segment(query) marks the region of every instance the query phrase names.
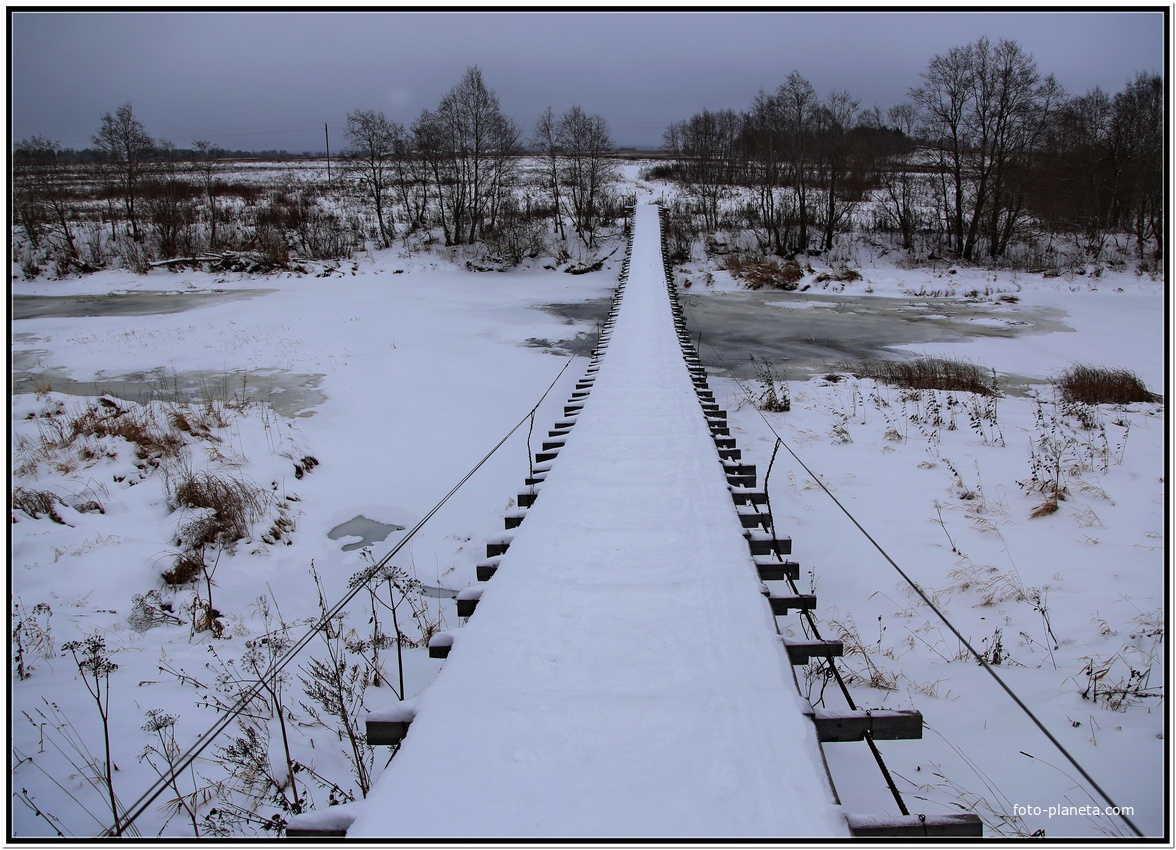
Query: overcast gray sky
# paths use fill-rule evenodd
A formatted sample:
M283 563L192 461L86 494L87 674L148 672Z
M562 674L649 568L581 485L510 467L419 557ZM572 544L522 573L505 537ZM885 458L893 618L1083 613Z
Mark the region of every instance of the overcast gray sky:
M745 109L759 89L774 90L795 68L823 95L833 88L846 89L864 105L888 107L903 100L933 56L982 37L1013 39L1035 57L1041 74L1053 73L1068 91L1079 95L1098 85L1113 95L1138 71L1165 72L1163 7L1150 11L948 12L944 11L698 12L296 12L10 12L10 141L41 133L75 149L88 146L103 114L130 100L149 133L186 148L193 139L208 139L230 149L323 150L323 124L330 125L332 149L342 146L347 111L374 108L406 126L437 103L471 64L481 67L486 82L527 138L538 115L549 104L558 114L574 104L605 117L617 145L658 146L666 125L705 109Z

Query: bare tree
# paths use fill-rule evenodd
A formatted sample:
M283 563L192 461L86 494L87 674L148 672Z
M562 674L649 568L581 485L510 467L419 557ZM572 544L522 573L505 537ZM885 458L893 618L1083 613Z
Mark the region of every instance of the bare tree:
M391 218L388 208L393 180L396 175L394 160L403 149L405 132L402 126L387 119L383 113L370 110L357 110L348 114L346 134L350 144L346 152L348 167L361 186L365 195L373 200L382 247L387 247L392 242L387 219Z
M913 249L915 232L919 226L921 215L918 200L921 177L915 169L912 154L912 138L919 120L917 107L908 101L894 106L887 111L886 121L891 134L883 137L887 142L882 152L883 161L879 170L882 191L881 206L886 216L901 235L904 250L909 251Z
M1143 259L1148 241L1154 242L1155 260L1162 260L1164 248L1164 198L1166 183L1164 179L1164 80L1157 74L1140 73L1113 101L1113 143L1125 190L1120 199L1119 218L1128 224L1135 238L1139 255Z
M578 106L574 106L559 118L556 131L557 145L561 155L558 179L566 188L575 230L587 248L595 247L596 230L603 202L610 186L619 176L615 163L610 157L613 147L605 119L599 115L588 115Z
M795 211L795 205L789 204L782 195L785 163L785 132L781 98L759 91L750 110L744 117L741 144L746 162L746 171L749 184L755 195L758 217L764 229L761 245L768 252L781 254L785 251L787 221Z
M210 249L215 251L218 246L217 227L220 217L220 212L217 199L217 181L226 151L220 146L206 140L195 140L193 144L194 156L193 168L196 174L203 192L208 214L210 232L209 245Z
M1042 81L1033 58L1014 41L1002 39L994 45L985 37L972 44L953 48L946 55L934 57L923 75L924 85L910 92L926 118L923 128L939 153L942 198L955 254L973 260L982 235L987 242L990 256L1002 255L1024 214L1025 189L1032 156L1037 151L1048 119L1061 97L1061 89L1051 76Z
M191 198L192 186L180 176L178 151L172 141L164 139L158 143L157 157L149 176L144 179L141 187L142 205L150 232L153 236L158 254L162 258L171 258L190 255L193 251L192 236L195 214Z
M492 228L504 196L514 185L521 148L518 131L512 120L502 113L497 96L485 86L480 69L471 66L456 86L444 96L436 111L423 113L413 130L419 149L429 157L437 195L442 208L441 214L447 245L477 241L487 228Z
M809 243L808 229L811 216L809 201L810 175L809 167L818 107L816 92L812 84L795 69L776 93L780 106L787 170L784 178L793 186L796 198L798 222L798 235L795 250L804 251L808 249Z
M556 230L560 240L566 240L566 234L562 214L560 169L559 165L560 149L557 129L558 123L550 106L543 111L536 123L531 140L531 146L542 155L544 163L543 184L552 197Z
M464 206L464 186L457 182L452 163L452 152L446 142L441 119L433 112L424 109L411 129L414 150L423 166L426 177L426 187L431 182L434 188L433 194L436 199L437 217L442 227L445 243L449 245L454 243L453 229L447 211L447 206L451 205L460 209ZM429 203L426 198L422 219L427 215ZM448 187L451 194L447 197L443 192L443 187Z
M393 186L396 195L405 212L410 231L425 226L431 198L430 185L431 170L429 162L417 145L416 126L397 139L397 151L391 162L394 175Z
M18 143L13 150L13 197L14 219L20 223L35 248L43 236L56 237L61 241L54 246L64 250L66 262L78 264L78 255L70 222L73 213L69 198L69 176L62 161L62 150L58 142L39 135Z
M966 246L976 246L976 234L983 233L987 238L989 255L995 257L1003 255L1024 213L1024 190L1031 163L1047 120L1056 107L1062 92L1053 77L1041 78L1031 55L1025 53L1016 42L1002 39L994 45L983 38L973 45L975 97L972 121L974 144L977 148L974 163L976 188L975 210Z
M1111 98L1097 86L1085 95L1072 98L1061 107L1044 141L1043 157L1036 176L1038 189L1033 200L1033 210L1051 229L1065 233L1072 232L1080 236L1091 259L1097 261L1114 226L1114 210L1118 203L1119 171L1116 167L1113 144L1113 110Z
M857 123L860 102L850 97L847 91L834 90L814 113L814 159L817 186L824 192L824 202L821 217L823 228L823 251L832 250L834 236L841 230L848 219L858 198L847 186L852 169L852 142L851 133Z
M148 163L155 147L154 141L142 124L134 115L132 104L128 102L118 108L113 115L107 113L103 116L99 130L92 136L92 141L110 168L113 183L117 186L123 202L124 211L131 226L132 238L140 242L140 236L135 206Z
M922 73L924 84L909 93L919 108L923 122L920 131L930 142L938 160L939 187L947 234L957 255L964 255L964 195L965 155L967 147L965 116L972 88L973 71L969 47L953 47L946 54L933 57L926 71Z
M1162 259L1164 222L1163 215L1163 131L1162 80L1158 75L1140 74L1113 98L1098 88L1063 101L1047 123L1030 176L1029 204L1035 216L1055 232L1073 234L1091 261L1097 261L1114 233L1131 233L1140 259L1147 260L1148 247L1154 248L1154 260Z
M716 112L705 110L686 120L670 125L663 135L663 147L677 159L679 171L688 193L694 197L703 216L705 226L712 230L717 229L719 217L718 206L719 201L736 179L738 162L737 147L742 121L739 115L730 109Z

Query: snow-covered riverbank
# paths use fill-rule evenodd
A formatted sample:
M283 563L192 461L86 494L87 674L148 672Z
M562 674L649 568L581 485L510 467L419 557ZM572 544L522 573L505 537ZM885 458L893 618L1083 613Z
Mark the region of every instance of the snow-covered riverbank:
M340 597L365 560L330 531L356 517L411 528L531 406L565 363L540 342L573 339L592 325L566 322L539 306L603 298L617 281L619 254L597 273L575 276L534 266L505 274L476 274L391 251L361 255L325 277L245 277L158 271L142 277L114 271L68 281L13 281L13 294L89 298L112 292L273 290L244 300L210 298L179 312L132 316L40 316L11 322L13 368L68 377L73 392L93 384L91 399L46 391L13 396L11 429L12 487L54 494L61 523L12 510L10 588L30 675L11 681L13 836L93 834L111 822L104 794L81 777L88 760L101 761L101 720L65 644L98 633L117 668L110 676L116 792L128 804L157 777L141 754L158 733L142 730L151 708L176 715L175 739L183 749L214 722L218 670L265 630L259 596L296 632L319 608L312 563L329 601ZM1086 426L1057 406L1047 380L1072 361L1131 369L1162 394L1166 359L1163 284L1128 274L1069 279L882 267L880 259L835 293L900 297L921 305L919 292L984 293L1011 333L912 347L961 357L1031 382L1037 395L1000 397L991 411L969 394L907 393L862 378L793 380L791 413L768 414L768 422L979 647L1000 657L1002 673L1086 768L1149 835L1163 828L1163 770L1166 669L1166 417L1159 403L1099 409ZM898 578L782 448L771 471L772 510L793 538L803 578L819 588L820 620L858 644L845 662L861 676L854 692L862 706L919 707L929 724L923 741L890 743L883 750L914 810L949 813L958 803L985 816L989 833L1096 837L1124 827L1112 817L1047 816L1048 805L1094 803L1070 769L930 614L899 586ZM175 536L199 509L170 510L168 482L195 471L230 476L271 494L248 539L217 560L212 590L225 637L193 632L190 604L202 583L172 591L160 578L181 552ZM499 531L529 464L524 428L433 518L396 562L426 585L459 588L473 582L486 537ZM188 412L210 409L205 428L178 429L188 448L156 466L121 435L91 431L64 438L96 401L105 386L156 371L162 377L152 393L114 401L130 416L148 415L130 402L152 402L159 427L174 421L175 375L210 377ZM299 706L302 687L295 676L287 685L296 758L353 795L357 787L334 732L317 725ZM732 381L711 381L748 459L766 472L776 438ZM1069 496L1054 514L1029 518L1044 499L1028 485L1047 445L1062 459ZM278 414L251 376L298 375L314 393ZM829 748L834 778L859 812L885 810L885 792L855 784L835 745ZM136 630L132 600L154 590L182 623ZM571 367L535 415L536 438L555 422L582 368ZM406 696L426 688L441 663L406 649ZM198 792L226 776L212 749L178 791ZM1017 334L1018 311L1047 311L1060 326L1038 334ZM720 298L735 285L720 272L710 288L689 268L691 299ZM428 619L458 626L452 601L428 598ZM306 782L298 786L319 809L340 792ZM139 828L154 836L170 818L154 806ZM193 826L179 809L164 834L190 837ZM362 634L370 612L358 605L347 624ZM70 751L69 730L90 744L90 758ZM370 549L376 558L398 541L397 531ZM262 540L283 516L293 526ZM1018 818L1016 806L1044 809Z

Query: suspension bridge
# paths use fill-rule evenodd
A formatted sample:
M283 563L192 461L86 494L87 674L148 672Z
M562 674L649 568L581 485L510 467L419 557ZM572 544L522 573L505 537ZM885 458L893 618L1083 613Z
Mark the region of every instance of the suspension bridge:
M463 627L433 637L429 654L447 661L420 698L373 709L366 724L369 743L396 746L396 754L365 800L293 817L286 830L290 837L405 838L700 838L783 838L981 835L976 815L912 815L891 781L874 741L920 737L923 719L916 711L870 711L857 708L835 669L842 644L821 637L812 614L817 599L798 590L790 539L777 531L754 467L743 463L689 337L664 255L660 207L636 206L629 217L629 245L610 313L590 365L537 453L502 533L488 540L476 584L456 598ZM821 748L857 741L868 745L895 800L893 812L852 813L841 805ZM812 661L827 663L841 685L843 708L813 708L800 695L795 669ZM796 617L804 639L782 638L780 621Z

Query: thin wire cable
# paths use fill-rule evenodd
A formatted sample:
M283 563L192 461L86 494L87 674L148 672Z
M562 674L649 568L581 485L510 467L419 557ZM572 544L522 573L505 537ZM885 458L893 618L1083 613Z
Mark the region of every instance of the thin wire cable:
M352 589L276 661L237 701L199 740L176 760L168 771L161 776L102 836L109 837L126 830L169 785L172 780L203 752L211 743L246 707L258 694L265 680L280 673L294 658L354 597L411 539L486 462L498 451L523 424L529 420L574 360L574 356L569 358L537 402L507 433L381 560L359 574L363 580L354 581Z
M917 583L913 581L825 485L822 481L778 434L766 416L753 404L757 412L776 438L809 476L826 494L882 556L908 584L1015 703L1104 800L1119 813L1118 815L1138 837L1143 838L1144 834L1127 815L1121 813L1121 809L1107 793L1069 752L1018 695L1014 692L940 610ZM751 397L744 386L725 363L713 346L708 346L750 401Z

